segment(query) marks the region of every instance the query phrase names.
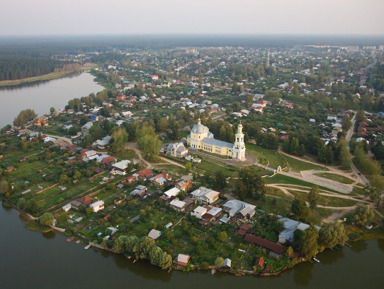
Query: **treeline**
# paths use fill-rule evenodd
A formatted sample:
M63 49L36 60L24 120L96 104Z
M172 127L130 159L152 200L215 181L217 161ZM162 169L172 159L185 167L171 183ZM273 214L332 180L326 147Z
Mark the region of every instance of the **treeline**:
M146 236L139 238L136 236L129 236L121 235L115 240L114 247L117 253L122 253L125 255L132 255L138 259L144 259L149 260L152 264L160 267L163 269L169 269L172 265L172 256L165 252L159 247L156 244L154 240Z
M7 80L14 80L38 76L70 68L65 66L64 63L56 60L44 58L35 58L19 56L12 56L7 55L3 56L0 56L0 81Z

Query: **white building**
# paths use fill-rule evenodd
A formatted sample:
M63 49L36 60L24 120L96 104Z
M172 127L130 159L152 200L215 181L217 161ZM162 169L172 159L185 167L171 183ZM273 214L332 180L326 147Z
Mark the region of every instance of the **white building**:
M97 201L93 203L90 204L89 207L92 208L93 212L99 212L99 211L104 209L104 201L100 200L98 201Z

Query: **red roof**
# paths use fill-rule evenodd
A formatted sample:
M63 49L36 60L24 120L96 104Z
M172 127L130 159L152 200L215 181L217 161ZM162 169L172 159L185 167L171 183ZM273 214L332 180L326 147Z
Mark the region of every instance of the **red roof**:
M153 174L153 171L149 169L144 169L142 170L138 172L137 171L137 175L139 175L141 177L147 177Z
M251 226L250 225L245 223L246 224L241 225L237 233L238 234L242 236L244 236L251 228Z
M90 197L88 196L84 196L86 197L83 197L77 200L79 202L83 204L84 205L88 205L92 203L93 201L94 200Z
M284 250L284 246L283 246L280 244L272 242L257 236L250 234L246 234L245 239L253 244L259 245L280 255L283 254Z
M108 157L103 158L101 162L101 164L105 164L113 162L117 159L116 158L111 156L106 156Z

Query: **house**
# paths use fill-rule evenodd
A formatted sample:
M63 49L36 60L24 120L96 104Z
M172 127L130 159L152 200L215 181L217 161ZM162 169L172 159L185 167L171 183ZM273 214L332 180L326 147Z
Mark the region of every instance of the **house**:
M147 190L147 187L142 185L140 185L136 187L135 190L134 190L129 194L132 196L138 196L142 197L146 194Z
M231 267L231 259L227 258L225 258L224 261L223 268L225 268L230 269Z
M125 180L124 179L123 184L130 184L136 181L136 177L132 176L130 176Z
M255 245L257 245L265 248L279 255L282 255L284 251L284 246L278 243L275 243L252 234L246 234L245 236L245 240Z
M176 197L179 193L180 191L181 190L175 187L171 189L165 192L164 191L164 196L167 200L169 198Z
M95 212L99 212L99 211L104 209L104 201L100 200L98 201L97 201L89 205L90 208L92 208L92 211Z
M100 162L100 165L105 168L111 168L113 163L117 162L116 161L116 158L108 155L109 156L104 157Z
M248 218L248 219L252 217L255 213L255 206L235 199L232 199L228 201L222 206L225 211L229 213L229 215L231 218L235 216L242 216Z
M90 128L94 125L93 124L92 122L88 122L82 126L81 129L82 135L85 136L89 134L89 132Z
M298 221L287 218L279 218L279 221L283 223L283 228L284 228L279 234L278 238L278 242L282 244L289 243L293 243L294 241L294 231L298 229L304 231L308 228L309 228L309 225L304 223L298 222ZM317 226L315 226L318 231L322 228L318 226Z
M200 187L191 193L191 198L196 200L201 203L210 204L216 201L219 197L220 193L211 189L206 188L204 187Z
M97 152L93 150L82 149L80 153L81 153L81 157L84 159L92 159L90 158L97 155Z
M188 255L182 254L178 254L177 259L176 261L177 265L182 266L187 266L188 263L191 257Z
M184 158L188 153L188 150L181 141L177 143L169 144L167 148L166 153L172 156L180 158Z
M202 216L207 213L208 209L205 207L200 206L196 207L191 213L191 216L194 216L199 219L202 219Z
M237 233L237 234L241 236L245 236L249 231L251 228L251 226L249 224L245 223L241 225Z
M140 178L146 180L152 176L153 175L153 171L150 169L144 169L132 175L138 179Z
M85 206L91 205L90 204L93 202L93 198L92 198L88 196L85 196L81 198L76 201Z
M157 229L153 229L148 233L148 237L154 240L157 240L161 235L161 231L155 230Z
M62 207L62 209L64 212L68 212L72 207L71 203L69 203L67 204Z
M177 188L186 192L188 192L192 187L192 183L188 180L181 179L181 180L176 181L175 183L175 187L177 187Z
M186 206L186 202L181 201L177 199L175 199L170 202L170 206L174 208L175 210L180 211L184 211L184 210Z
M163 186L166 182L171 180L173 178L167 173L169 172L164 172L162 173L157 175L151 178L150 181L154 184L158 186Z
M8 168L7 166L6 172L11 172L16 170L17 169L13 166L9 166Z
M128 167L131 162L128 160L123 160L121 161L116 163L112 165L113 170L112 168L111 174L115 174L124 175L126 174L126 171Z

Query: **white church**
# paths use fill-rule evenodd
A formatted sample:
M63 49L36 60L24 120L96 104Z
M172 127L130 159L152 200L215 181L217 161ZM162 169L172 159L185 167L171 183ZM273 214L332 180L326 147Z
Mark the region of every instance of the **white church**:
M213 134L209 131L208 127L201 124L201 120L199 119L197 124L193 126L191 133L187 138L187 143L191 148L198 149L208 152L225 156L230 157L235 160L241 161L245 161L245 150L244 135L242 132L243 127L241 123L239 124L237 132L235 136L235 140L234 144L218 140L215 139Z

